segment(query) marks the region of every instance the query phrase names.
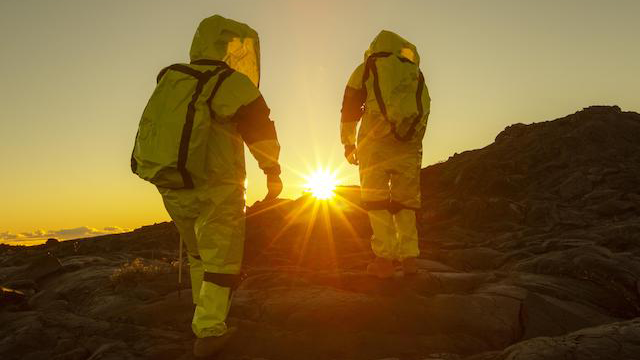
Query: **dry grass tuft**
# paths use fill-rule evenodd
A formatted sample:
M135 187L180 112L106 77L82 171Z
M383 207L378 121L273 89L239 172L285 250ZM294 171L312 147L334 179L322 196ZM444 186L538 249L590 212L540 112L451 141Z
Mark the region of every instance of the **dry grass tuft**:
M122 265L117 269L114 272L110 277L111 282L115 285L126 284L136 284L145 281L152 280L158 276L174 272L177 268L177 264L158 261L151 261L140 258L136 258L130 262Z

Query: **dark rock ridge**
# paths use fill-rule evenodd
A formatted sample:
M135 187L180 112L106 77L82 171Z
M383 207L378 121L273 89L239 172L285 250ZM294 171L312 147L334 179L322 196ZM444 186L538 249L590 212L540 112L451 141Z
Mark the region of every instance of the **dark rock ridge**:
M447 360L560 359L640 359L640 114L598 105L557 120L527 125L511 125L498 135L494 143L482 149L465 152L422 170L423 208L420 214L421 253L418 276L381 281L367 277L363 270L372 256L369 246L370 231L365 213L358 208L358 188L340 188L340 199L330 204L306 198L255 205L248 210L245 271L249 275L235 295L229 321L242 329L218 359L233 360L354 359L443 359ZM130 233L30 247L0 246L0 286L19 291L0 298L0 358L5 359L190 359L191 334L189 326L192 308L187 275L179 292L177 281L177 232L171 223L163 223L138 229Z

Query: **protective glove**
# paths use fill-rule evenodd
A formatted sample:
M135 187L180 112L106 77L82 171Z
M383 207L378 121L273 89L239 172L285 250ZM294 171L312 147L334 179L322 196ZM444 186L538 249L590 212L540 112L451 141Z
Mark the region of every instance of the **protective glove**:
M344 155L346 159L349 163L354 165L358 165L357 150L355 145L345 145L344 148Z
M276 199L281 192L282 192L283 186L282 180L278 174L267 174L267 186L268 192L265 197L263 201L271 200Z

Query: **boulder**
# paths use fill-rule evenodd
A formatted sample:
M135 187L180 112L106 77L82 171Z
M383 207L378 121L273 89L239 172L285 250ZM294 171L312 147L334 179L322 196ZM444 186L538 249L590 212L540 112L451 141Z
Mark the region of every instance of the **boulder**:
M59 244L59 240L55 238L50 238L46 240L45 245L45 246L50 247L54 246L58 244Z
M535 227L545 227L554 225L558 220L557 208L555 204L547 202L535 202L530 205L525 217L525 221L527 225Z
M566 200L574 199L574 198L582 196L592 191L592 185L590 180L581 172L576 172L569 177L560 184L556 189L561 197Z
M635 210L637 206L633 202L613 199L608 199L598 204L589 208L599 215L604 217L608 217L621 214L631 210Z
M540 360L573 359L581 360L594 359L604 360L637 359L640 352L640 319L635 319L629 321L619 322L583 329L566 335L554 337L539 337L515 344L498 353L490 353L469 357L464 360L512 360L525 359Z
M25 301L26 297L24 293L18 290L10 289L11 288L0 287L0 305L18 304Z
M55 273L61 270L62 266L59 260L55 257L49 254L47 254L34 258L30 263L25 270L20 273L19 277L33 280L37 281L47 276Z

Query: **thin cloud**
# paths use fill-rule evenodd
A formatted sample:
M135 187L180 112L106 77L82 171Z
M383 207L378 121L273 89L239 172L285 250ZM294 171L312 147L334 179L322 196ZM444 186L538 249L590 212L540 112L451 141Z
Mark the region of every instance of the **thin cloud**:
M129 229L125 229L117 227L106 227L102 230L112 232L117 232L130 231Z
M9 232L0 232L0 242L15 243L19 243L23 242L27 243L31 243L39 241L43 241L49 238L54 238L62 240L90 237L120 233L130 231L130 229L123 228L112 226L101 229L92 228L85 226L75 228L52 230L36 230L32 232L25 232L16 234Z
M18 238L19 236L20 235L10 233L8 232L0 232L0 240L13 240Z

